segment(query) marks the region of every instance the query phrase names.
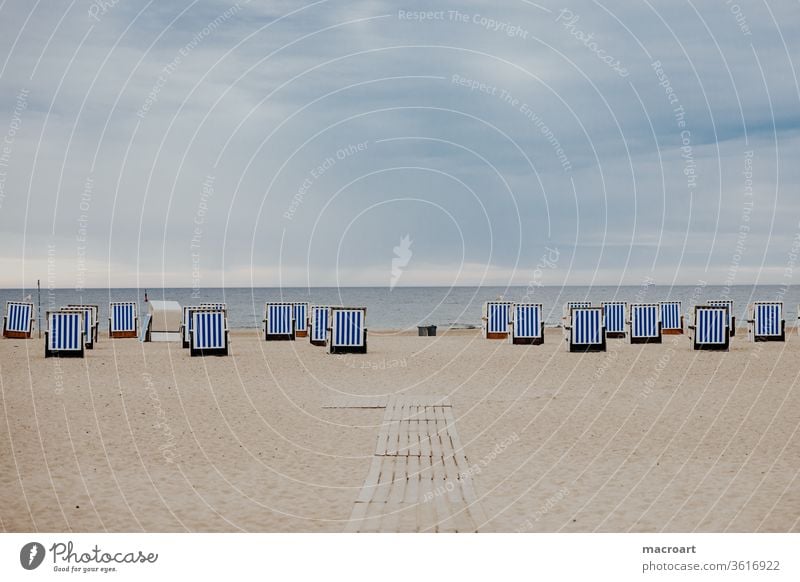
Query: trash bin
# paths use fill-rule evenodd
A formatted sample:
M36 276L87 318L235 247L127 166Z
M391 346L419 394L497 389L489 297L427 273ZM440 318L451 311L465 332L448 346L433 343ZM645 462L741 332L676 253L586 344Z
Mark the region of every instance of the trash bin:
M422 326L418 326L418 336L436 336L436 332L437 326L435 325L426 325Z

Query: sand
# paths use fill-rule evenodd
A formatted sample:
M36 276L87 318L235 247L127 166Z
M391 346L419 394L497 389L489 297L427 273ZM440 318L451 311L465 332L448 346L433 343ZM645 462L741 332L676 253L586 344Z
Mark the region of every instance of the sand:
M480 469L471 474L478 531L586 532L725 531L800 531L800 386L800 340L793 329L786 343L750 344L741 332L729 353L692 352L685 336L666 337L663 345L630 346L625 340L610 340L608 353L578 355L565 352L560 330L548 330L544 346L518 346L482 339L478 330L454 331L434 338L371 332L368 355L337 357L304 341L266 343L253 330L232 332L230 357L192 358L176 344L141 344L136 340L101 340L85 359L43 359L43 340L0 340L0 527L6 531L345 531L371 467L385 409L323 408L353 395L393 395L403 399L448 397L465 458ZM407 531L449 529L421 519L417 510L374 529Z

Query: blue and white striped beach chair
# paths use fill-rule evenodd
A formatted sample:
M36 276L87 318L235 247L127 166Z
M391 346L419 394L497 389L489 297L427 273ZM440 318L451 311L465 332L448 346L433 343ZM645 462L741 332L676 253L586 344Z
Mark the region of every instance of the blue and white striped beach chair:
M225 311L221 309L202 309L192 311L192 324L190 333L191 339L190 356L218 355L228 355L228 331Z
M326 306L312 306L310 309L310 342L312 345L325 346L327 342L327 336L330 325L330 307Z
M669 335L684 334L684 319L682 314L681 301L660 302L661 310L661 322L662 334Z
M510 324L511 328L510 340L512 344L530 344L539 345L544 343L544 325L542 304L538 303L514 303L512 307L512 316Z
M308 334L308 314L309 304L305 302L294 303L295 337L306 337Z
M630 343L634 344L645 343L662 343L661 323L660 318L661 309L659 303L638 303L630 305L628 322L630 331Z
M564 327L567 334L565 338L568 342L569 352L606 351L606 338L603 311L602 307L574 307L570 310L569 325Z
M68 356L79 357L84 357L84 345L85 337L83 328L84 316L80 311L58 311L46 313L45 347L45 358L55 356L64 357Z
M71 304L61 308L61 312L76 311L83 313L84 317L83 325L85 340L84 344L86 349L93 349L95 343L97 339L98 327L98 320L97 316L98 310L97 306Z
M626 320L627 302L614 301L612 302L601 302L602 308L603 306L607 338L624 338L626 334L625 327Z
M483 307L482 324L483 337L489 339L504 339L508 338L512 303L505 301L491 301L485 303Z
M34 303L24 302L8 301L6 307L6 312L4 317L3 332L3 337L21 339L26 339L31 337L35 315Z
M707 306L695 306L693 325L689 326L694 350L715 350L728 351L730 344L729 311L728 306Z
M137 302L111 302L109 305L109 338L136 338L138 334Z
M277 302L271 303L269 302L265 304L264 332L266 341L275 340L294 340L296 335L295 330L294 303L285 302Z
M728 321L729 332L730 337L734 337L736 334L736 318L734 314L734 300L710 300L706 303L710 306L719 307L727 307L729 320Z
M366 308L362 307L357 308L351 307L332 307L330 315L331 321L329 350L331 354L354 353L367 353Z
M752 303L749 309L749 317L748 322L749 326L749 335L752 341L758 342L763 341L785 341L785 322L783 316L783 303L779 301L761 301Z

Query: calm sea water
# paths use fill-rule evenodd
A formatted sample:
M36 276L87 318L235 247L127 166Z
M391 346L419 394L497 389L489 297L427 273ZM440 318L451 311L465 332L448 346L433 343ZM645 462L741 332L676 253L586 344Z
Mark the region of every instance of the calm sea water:
M682 300L685 314L689 314L692 305L719 298L734 299L737 318L744 319L748 303L757 300L782 300L785 304L785 320L793 325L797 316L797 306L800 301L800 288L759 285L730 287L710 286L700 289L688 286L661 287L656 285L645 288L634 286L608 287L540 287L533 289L522 287L400 287L394 289L367 287L335 288L245 288L201 289L198 293L189 288L148 289L148 298L174 300L183 305L222 301L227 303L230 328L260 328L265 301L306 301L312 304L329 305L366 306L368 326L374 329L411 329L420 324L462 327L480 326L481 308L484 301L497 299L534 301L543 303L547 325L559 324L564 302L574 300L589 300L596 303L607 300L638 301ZM139 300L140 314L145 312L144 289L90 289L79 291L72 289L41 290L42 311L71 303L96 304L100 306L101 327L107 326L108 301ZM29 294L36 303L37 290L0 289L0 298L4 310L6 300L18 300Z

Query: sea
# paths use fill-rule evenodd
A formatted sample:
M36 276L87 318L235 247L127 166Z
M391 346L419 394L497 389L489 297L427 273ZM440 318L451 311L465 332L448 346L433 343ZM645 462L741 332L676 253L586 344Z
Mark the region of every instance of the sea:
M482 305L491 300L525 301L543 303L546 326L559 326L564 303L568 301L590 301L599 306L602 301L654 302L667 300L682 301L684 314L688 316L693 305L702 304L711 299L732 299L737 320L744 321L748 304L757 300L784 301L786 323L794 323L797 318L797 307L800 302L800 287L768 285L706 286L650 286L636 286L446 287L329 287L303 288L295 287L273 288L184 288L42 289L39 297L36 289L0 289L0 300L5 311L5 301L22 299L29 295L33 301L41 306L41 313L69 304L90 304L99 306L101 329L107 326L109 301L138 301L140 314L146 313L145 292L150 300L173 300L182 305L194 305L205 302L226 302L228 310L228 324L230 329L261 328L264 315L264 303L271 301L293 301L321 305L337 305L367 307L367 327L376 330L410 330L422 325L434 325L444 328L480 328Z

